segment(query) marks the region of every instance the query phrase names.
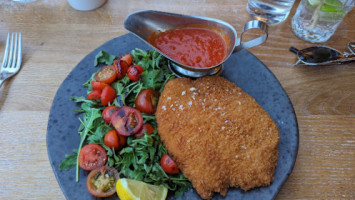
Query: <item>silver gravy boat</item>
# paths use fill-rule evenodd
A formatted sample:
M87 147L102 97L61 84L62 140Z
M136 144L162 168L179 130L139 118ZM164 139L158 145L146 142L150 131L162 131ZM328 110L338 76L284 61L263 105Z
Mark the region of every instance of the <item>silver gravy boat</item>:
M244 49L256 46L264 42L268 36L268 28L265 23L257 20L250 21L244 25L242 32L241 37L237 39L237 33L231 25L224 21L212 18L198 16L177 14L158 11L146 10L131 13L124 21L124 27L129 31L137 36L166 57L169 61L169 69L179 77L187 77L196 78L208 75L215 75L221 73L223 65L222 64L227 60L230 55ZM202 68L185 65L174 60L149 43L149 39L151 35L168 30L184 27L192 26L196 26L196 25L209 27L218 30L219 34L223 37L226 43L227 50L227 54L224 60L220 63L212 67ZM256 38L246 42L241 43L243 33L250 29L260 29L266 33Z

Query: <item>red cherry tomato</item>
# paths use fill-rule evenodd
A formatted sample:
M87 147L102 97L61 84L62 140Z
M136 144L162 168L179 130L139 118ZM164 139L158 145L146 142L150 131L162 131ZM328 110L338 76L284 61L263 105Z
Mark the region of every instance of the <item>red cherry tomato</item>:
M86 99L91 100L100 100L102 92L99 90L94 90L92 91L88 94L88 98Z
M176 164L167 154L163 154L163 155L160 162L161 166L166 173L171 174L176 174L180 171L179 170Z
M123 136L119 134L118 135L120 148L122 148L126 145L127 137L125 136Z
M126 61L122 60L115 59L117 60L114 60L113 64L114 66L117 70L117 78L120 79L121 79L126 75L129 65Z
M92 195L96 197L108 197L112 195L116 192L116 183L119 178L119 174L115 168L110 167L106 166L102 166L90 172L88 176L86 181L86 185L88 192Z
M105 134L104 140L104 144L111 149L117 150L121 149L120 148L119 138L117 133L114 129L109 131Z
M105 123L110 124L111 122L111 117L114 111L118 110L118 107L113 105L107 107L103 110L102 114L103 120L104 118Z
M152 89L148 89L141 91L138 95L135 101L135 104L136 108L142 112L151 114L156 112L157 104L158 104L159 94L158 92Z
M95 81L91 81L91 85L94 90L98 90L102 91L107 84L103 83L104 82Z
M138 110L131 107L126 106L122 106L116 111L112 114L111 121L112 124L120 135L127 136L133 135L137 133L142 127L143 123L143 119L142 115Z
M113 102L116 97L116 92L111 86L107 85L102 91L101 96L101 104L104 105L108 105L108 104Z
M97 144L88 144L81 149L79 153L79 165L82 169L90 171L94 169L99 167L104 166L107 160L107 156L106 152L104 148Z
M102 82L108 84L110 84L116 79L117 75L117 69L112 65L106 65L108 66L104 66L95 74L94 79L97 81Z
M140 76L140 75L143 71L143 68L141 66L137 65L132 65L128 68L127 75L128 76L130 80L135 82L139 80Z
M143 137L145 133L150 134L152 134L154 132L154 128L151 124L147 123L144 123L141 130L136 134L135 135L136 138Z
M132 63L132 57L130 53L125 53L127 54L122 55L120 59L120 60L125 61L128 65L129 67Z

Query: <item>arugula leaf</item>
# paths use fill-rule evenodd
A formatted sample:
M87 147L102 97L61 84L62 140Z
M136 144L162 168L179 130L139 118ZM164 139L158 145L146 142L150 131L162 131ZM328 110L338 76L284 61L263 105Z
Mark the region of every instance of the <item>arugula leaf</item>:
M74 110L74 112L78 112L79 113L83 112L87 112L91 110L91 108L96 108L103 109L103 107L100 103L100 101L91 100L87 100L86 98L82 96L78 97L72 97L74 96L70 97L70 100L77 103L81 103L81 110Z
M100 51L96 56L94 62L94 66L96 66L100 63L102 63L107 65L111 65L113 64L113 60L117 57L113 55L112 55L109 53L105 51Z
M76 165L76 161L78 152L75 148L73 151L74 153L70 155L66 154L65 157L65 159L61 162L59 166L59 170L69 170Z
M114 129L105 124L100 124L96 129L93 134L89 135L87 139L88 143L91 144L97 144L104 145L104 137L107 132Z
M89 88L87 90L87 94L89 94L93 89L91 85L91 81L95 81L94 75L95 77L96 73L96 72L92 74L89 80L88 80L82 85L87 88Z
M169 80L176 77L170 72L170 71L168 67L167 66L167 61L164 56L163 56L156 51L151 51L147 52L143 50L139 49L134 49L131 53L133 60L133 61L137 63L143 67L144 71L141 75L141 80L144 86L143 89L151 88L160 92L162 91L163 87L166 83Z
M143 88L143 84L139 81L128 84L129 83L125 81L128 80L124 78L113 83L111 85L115 90L117 95L120 99L119 100L122 101L123 106L124 105L128 105L132 106L132 103L134 103L136 97L142 89ZM114 104L117 106L122 106L121 103L118 102L118 100L116 100L116 101Z
M151 124L156 126L156 119L155 115L148 114L146 113L142 113L143 118L143 122L146 123L148 122L151 123Z
M160 159L163 154L167 152L161 141L159 136L156 131L151 134L147 134L143 137L136 139L132 138L128 138L127 143L127 147L121 150L119 155L119 160L114 167L117 169L121 169L120 172L122 174L126 177L134 179L156 185L162 185L166 187L170 190L176 192L177 196L181 195L184 192L192 186L190 182L183 176L181 172L176 175L167 175L160 165Z
M82 125L84 127L82 132L79 132L81 137L81 140L78 148L78 152L80 152L81 149L87 136L96 123L95 124L95 120L101 120L101 124L103 121L100 110L98 109L92 108L90 112L88 112L84 113L83 120L80 120ZM79 179L79 163L78 165L79 159L79 154L77 155L76 174L76 180L78 183ZM82 127L79 127L79 129L82 129Z
M160 88L162 83L164 82L163 75L161 70L150 70L148 71L144 71L142 74L141 79L143 83L143 85L147 88L151 88L155 90L159 89Z
M97 103L93 102L95 101L89 100L86 98L82 96L78 97L73 96L69 98L71 99L69 100L71 100L77 103L87 103L91 105L95 105Z
M155 115L142 113L144 121L144 123L148 122L156 128L153 133L140 138L128 137L126 147L116 152L108 147L104 143L104 137L107 132L113 128L112 126L104 123L101 112L104 108L99 101L88 100L84 97L71 97L70 99L75 102L81 104L81 110L75 111L83 114L82 119L79 119L81 123L78 129L81 139L78 150L72 155L67 155L61 164L61 169L69 169L76 165L76 181L78 181L78 174L79 170L78 161L78 154L85 143L93 143L101 145L106 151L108 156L107 165L116 168L123 176L156 185L162 185L174 192L176 198L181 195L188 189L192 187L191 183L185 178L181 172L175 175L166 174L160 165L160 160L163 154L168 152L163 145L157 132L157 124ZM166 59L156 51L146 51L139 49L131 50L132 59L134 64L142 65L144 71L141 75L140 80L136 82L131 82L128 76L114 82L110 85L115 89L117 96L112 105L121 106L125 105L133 107L137 96L142 90L151 88L160 92L163 90L163 86L171 79L175 77L168 68ZM112 64L116 56L110 54L104 51L100 51L95 58L94 65L103 64ZM91 82L94 78L94 74L82 85L87 88L87 93L93 90L91 86Z

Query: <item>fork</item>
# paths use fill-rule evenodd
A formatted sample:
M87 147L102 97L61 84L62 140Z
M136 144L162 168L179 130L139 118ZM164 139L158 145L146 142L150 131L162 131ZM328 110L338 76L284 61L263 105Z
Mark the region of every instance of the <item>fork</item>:
M4 54L3 61L0 71L0 87L5 80L16 74L19 70L21 65L22 57L22 47L21 32L19 33L15 32L13 33L8 33L5 50Z

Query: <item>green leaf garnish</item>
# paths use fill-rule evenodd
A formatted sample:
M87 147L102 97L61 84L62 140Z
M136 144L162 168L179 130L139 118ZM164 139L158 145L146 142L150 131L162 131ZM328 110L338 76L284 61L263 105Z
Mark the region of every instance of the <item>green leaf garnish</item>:
M76 167L77 156L78 152L75 148L73 151L74 153L70 155L66 154L65 157L65 159L61 162L59 166L59 170L68 170L74 167L75 165Z
M116 168L120 173L123 176L152 184L164 186L174 193L175 197L182 195L187 189L192 187L191 183L185 178L181 172L175 175L166 174L160 165L160 160L163 154L167 152L161 141L157 131L157 125L155 115L142 113L144 121L144 123L149 122L155 129L154 133L137 139L133 136L128 137L126 147L116 152L112 149L109 149L104 143L104 136L109 130L113 129L112 125L108 125L104 123L101 113L104 108L99 101L87 100L87 97L70 97L72 101L81 105L81 109L76 111L83 114L82 118L80 119L81 123L78 129L81 139L78 150L74 154L66 156L61 165L60 169L67 170L76 165L77 182L79 169L78 160L78 155L83 145L90 143L100 144L106 150L108 158L107 165ZM161 92L166 82L175 77L168 68L166 59L156 51L145 51L140 49L136 49L131 51L133 63L143 66L144 71L141 75L140 80L136 82L131 82L127 76L110 84L117 92L117 97L112 105L120 106L124 105L134 107L135 99L142 90L150 88ZM95 58L94 65L103 64L110 65L116 57L105 51L100 51ZM94 79L92 75L88 81L82 85L87 88L87 93L93 90L90 83Z
M112 55L105 51L100 51L96 56L94 62L94 66L96 66L100 63L102 63L108 65L112 65L114 60L117 57L113 55Z

